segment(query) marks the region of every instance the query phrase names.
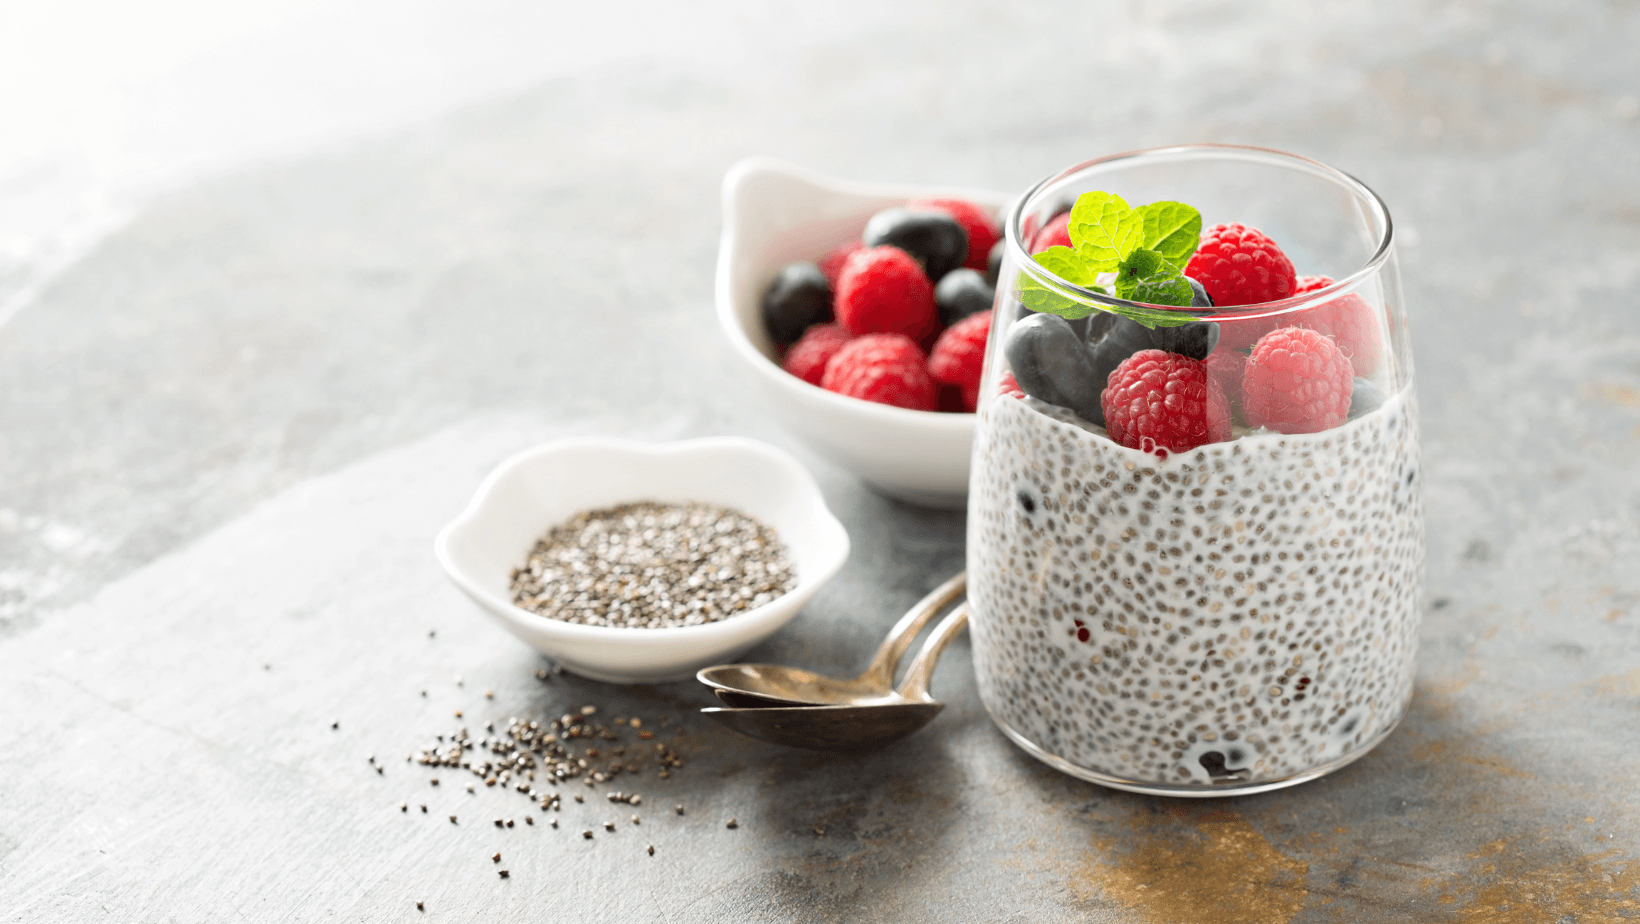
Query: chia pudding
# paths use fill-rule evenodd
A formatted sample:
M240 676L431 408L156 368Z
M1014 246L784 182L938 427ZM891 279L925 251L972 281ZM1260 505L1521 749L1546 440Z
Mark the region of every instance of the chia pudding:
M968 574L974 656L983 703L1001 727L1040 756L1101 782L1185 788L1253 787L1346 762L1377 742L1397 723L1411 697L1423 552L1422 513L1415 400L1409 382L1375 409L1323 433L1285 434L1237 429L1237 438L1162 457L1121 446L1068 410L1027 397L997 397L982 403L976 437L968 532Z

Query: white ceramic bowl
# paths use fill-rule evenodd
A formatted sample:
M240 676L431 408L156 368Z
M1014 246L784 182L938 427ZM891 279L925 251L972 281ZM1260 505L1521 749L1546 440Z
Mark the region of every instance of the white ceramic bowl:
M708 438L665 444L649 444L609 439L572 439L525 450L502 463L484 482L465 511L438 535L434 554L455 584L510 632L579 676L615 683L655 682L691 678L699 668L731 660L784 626L847 559L850 545L846 531L826 506L812 476L791 456L765 444L742 438ZM549 619L512 604L509 576L543 534L581 511L646 500L664 502L703 501L733 508L775 528L797 567L798 587L773 602L718 622L678 628L644 629L590 626Z
M869 216L880 210L922 196L960 197L1000 213L1008 197L993 191L837 182L771 159L753 158L738 162L726 175L723 187L724 223L716 275L716 300L720 324L736 352L753 372L762 395L779 421L816 453L888 496L927 506L958 508L965 504L975 415L914 411L850 398L820 389L782 371L778 351L761 322L760 305L762 294L783 265L796 260L816 260L834 247L858 238Z

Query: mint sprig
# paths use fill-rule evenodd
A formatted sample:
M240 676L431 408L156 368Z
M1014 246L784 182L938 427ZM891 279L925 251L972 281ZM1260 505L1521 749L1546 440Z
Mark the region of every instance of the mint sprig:
M1120 197L1102 190L1082 194L1073 206L1067 228L1073 247L1056 246L1034 256L1037 263L1072 285L1106 291L1096 283L1101 274L1115 272L1114 293L1119 298L1151 305L1189 307L1193 292L1182 271L1199 244L1202 219L1197 209L1179 202L1161 201L1133 209ZM1127 306L1093 306L1021 272L1018 287L1022 304L1034 311L1057 314L1071 320L1085 317L1102 308L1128 317L1149 328L1179 326L1195 319L1187 315Z

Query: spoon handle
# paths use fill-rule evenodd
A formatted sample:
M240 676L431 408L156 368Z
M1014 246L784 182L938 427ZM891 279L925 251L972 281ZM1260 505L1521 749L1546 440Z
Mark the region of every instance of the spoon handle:
M932 702L929 692L929 686L934 669L946 646L967 627L969 608L966 600L940 622L927 639L908 669L897 692L905 699L920 702Z
M880 689L886 690L892 687L895 669L923 627L936 615L966 592L966 571L957 574L932 591L916 604L897 622L874 655L861 679L874 681Z

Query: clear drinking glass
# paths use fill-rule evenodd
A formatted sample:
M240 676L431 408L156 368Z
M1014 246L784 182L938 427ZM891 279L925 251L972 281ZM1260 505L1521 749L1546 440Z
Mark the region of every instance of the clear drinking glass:
M1087 161L1037 183L1006 217L1006 242L978 412L970 491L967 552L974 660L983 702L1000 729L1030 754L1067 773L1117 789L1183 796L1252 793L1312 780L1362 756L1392 731L1411 699L1424 545L1416 403L1391 221L1383 201L1357 180L1312 160L1261 148L1204 145L1139 151ZM1301 275L1331 276L1336 284L1277 302L1193 312L1220 327L1207 368L1227 397L1233 420L1228 439L1180 452L1127 449L1075 411L1023 394L1012 375L1005 347L1033 289L1094 311L1071 325L1087 344L1097 343L1125 315L1189 309L1144 307L1066 282L1031 260L1030 237L1085 191L1114 192L1132 206L1169 199L1197 207L1206 226L1236 222L1260 229L1279 244ZM1352 368L1349 416L1313 433L1286 420L1248 419L1247 353L1263 336L1288 326L1318 330L1339 346Z

